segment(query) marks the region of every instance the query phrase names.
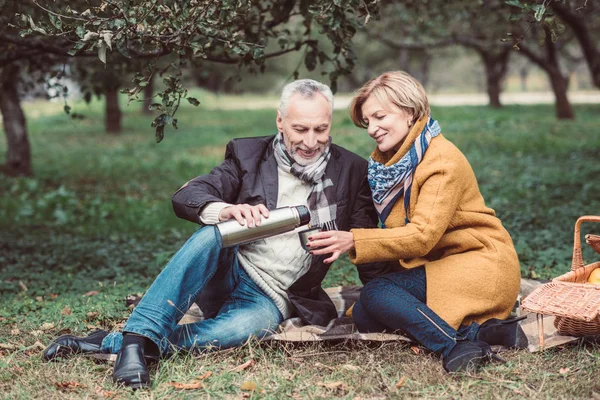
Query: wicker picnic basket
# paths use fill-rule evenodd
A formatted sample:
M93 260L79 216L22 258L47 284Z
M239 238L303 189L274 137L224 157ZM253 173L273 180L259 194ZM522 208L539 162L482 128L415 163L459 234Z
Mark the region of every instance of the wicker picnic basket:
M580 227L582 222L600 222L600 216L582 216L576 222L574 232L574 245L571 271L553 279L553 281L540 286L524 299L522 303L522 309L535 313L556 315L554 324L560 334L571 336L591 336L600 335L600 285L586 283L593 269L600 268L600 261L585 265L582 256ZM600 253L600 237L596 235L586 235L586 241L595 251Z

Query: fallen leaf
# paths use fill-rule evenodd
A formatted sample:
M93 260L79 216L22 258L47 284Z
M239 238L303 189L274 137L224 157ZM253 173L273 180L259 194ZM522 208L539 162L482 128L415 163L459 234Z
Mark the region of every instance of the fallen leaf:
M72 313L72 311L68 305L66 306L65 306L61 312L62 315L71 315Z
M50 299L56 299L59 295L54 293L50 293L52 294L49 294Z
M79 388L85 388L85 386L75 381L65 381L61 382L55 382L54 385L58 390L69 391L76 390Z
M99 292L97 291L90 291L82 295L85 296L94 296L99 294Z
M213 373L212 371L208 371L206 372L197 378L195 379L199 380L203 380L209 378Z
M15 349L15 345L8 343L0 343L0 349L11 350Z
M415 346L411 346L411 350L414 354L419 355L421 351L419 347Z
M33 330L29 332L31 333L30 334L37 337L38 336L42 335L43 333L43 331L39 330Z
M53 329L56 326L52 323L48 322L45 323L44 322L40 328L43 331L45 331Z
M37 348L42 350L46 348L45 347L40 341L36 341L31 347L30 345L30 348L34 348L38 347Z
M192 381L188 383L170 382L166 384L177 389L190 390L199 389L203 389L205 386L201 381L197 380L192 380Z
M99 313L97 312L89 312L86 314L88 318L92 319L97 317Z
M104 398L112 399L112 398L116 397L117 393L118 392L110 391L103 391L102 394Z
M10 331L11 335L20 335L21 333L19 329L18 328L14 328L16 329L13 329Z
M343 389L343 387L344 385L342 381L334 381L336 382L324 383L322 382L317 385L330 389Z
M256 362L252 359L251 359L246 362L231 369L229 372L238 372L246 369L256 364Z
M240 385L240 389L244 391L256 391L257 389L257 385L255 382L251 381L245 381Z
M332 371L336 369L335 368L327 365L325 365L319 362L316 362L314 365L314 367L323 369L327 369Z
M570 368L566 367L568 368L560 368L559 372L561 375L568 374L566 373L570 372Z
M27 291L28 289L26 285L21 281L19 281L19 285L23 291Z
M402 388L405 384L407 379L406 376L402 376L398 382L396 384L396 388Z
M43 297L42 296L38 296L35 298L37 302L39 302L43 301Z
M361 369L360 367L348 364L346 364L341 367L343 368L350 371L360 371Z

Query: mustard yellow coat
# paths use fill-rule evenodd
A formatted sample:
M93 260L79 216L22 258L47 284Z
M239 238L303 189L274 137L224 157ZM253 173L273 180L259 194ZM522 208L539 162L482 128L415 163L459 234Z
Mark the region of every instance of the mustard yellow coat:
M385 222L386 229L353 229L355 248L350 253L351 262L359 264L380 261L399 261L400 269L425 266L427 285L427 305L445 321L456 329L461 325L467 325L474 321L480 323L492 318L506 319L513 307L520 288L520 270L518 258L509 233L505 230L493 209L486 207L471 166L460 150L440 134L433 138L413 176L409 212L409 223L405 224L405 212L403 198L398 199ZM397 162L406 154L425 125L426 117L417 122L398 151L382 153L377 149L372 153L373 159L388 166Z

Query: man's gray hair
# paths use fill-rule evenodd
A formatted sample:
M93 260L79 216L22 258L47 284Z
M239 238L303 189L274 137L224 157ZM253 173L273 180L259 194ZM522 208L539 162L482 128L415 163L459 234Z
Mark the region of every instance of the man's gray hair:
M331 113L333 110L333 95L331 89L326 85L311 79L300 79L286 85L283 89L280 100L279 111L282 117L285 117L287 113L291 97L295 94L300 94L306 98L312 98L317 93L322 94L327 100L330 106Z

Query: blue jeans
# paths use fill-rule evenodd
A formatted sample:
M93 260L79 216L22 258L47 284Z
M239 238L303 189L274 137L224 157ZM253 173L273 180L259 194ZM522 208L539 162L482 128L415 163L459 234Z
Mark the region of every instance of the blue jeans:
M354 322L360 332L373 332L398 331L415 340L431 351L446 357L454 347L459 340L475 340L479 326L476 322L468 326L461 326L457 331L443 320L425 304L426 300L426 276L424 266L403 271L391 273L380 277L368 282L362 290L359 301L355 304L352 313Z
M250 278L238 264L237 257L237 248L229 249L222 249L220 236L214 226L206 226L195 232L173 257L155 280L129 318L123 330L124 333L133 333L145 336L157 344L161 353L167 353L177 349L194 349L227 348L241 345L251 337L260 338L276 330L283 318L275 304ZM208 318L199 322L182 325L177 324L195 300ZM109 353L118 353L122 343L122 333L110 333L102 342L102 351Z

